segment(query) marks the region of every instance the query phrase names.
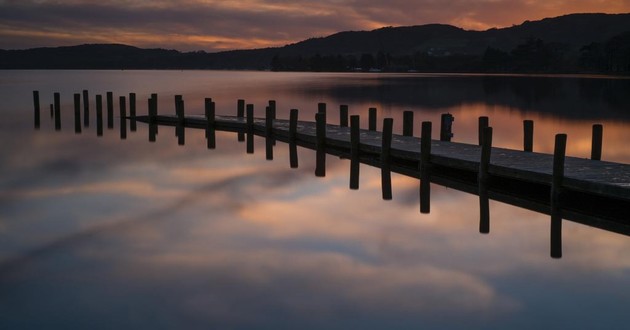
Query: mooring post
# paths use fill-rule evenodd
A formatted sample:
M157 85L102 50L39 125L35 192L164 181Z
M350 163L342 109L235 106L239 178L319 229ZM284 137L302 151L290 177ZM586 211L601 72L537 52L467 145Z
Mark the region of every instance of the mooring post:
M412 111L404 111L403 114L403 136L413 136L414 116L414 112Z
M481 154L478 172L478 191L480 206L480 213L479 232L485 234L490 233L489 197L488 199L488 186L489 176L488 172L491 155L493 131L492 127L484 127L481 133Z
M175 108L175 112L177 119L177 124L175 132L176 137L178 137L181 130L182 130L182 126L178 125L183 121L183 116L181 106L183 100L183 96L181 95L175 95L174 98Z
M54 94L54 112L55 130L60 132L61 128L60 101L60 93L56 92Z
M441 119L440 140L443 141L450 142L453 136L452 129L452 123L454 122L454 118L450 113L446 113L441 115Z
M126 107L126 98L125 96L121 96L119 97L120 119L120 137L122 140L126 139L127 135L127 128Z
M381 158L381 172L382 194L382 198L385 200L392 200L391 168L391 147L393 135L393 118L384 118L383 122Z
M524 120L523 122L524 134L524 151L527 152L532 152L533 150L533 142L534 124L533 120Z
M592 127L592 142L591 159L594 160L601 160L602 149L603 137L603 125L601 124L594 124Z
M483 142L483 135L485 128L489 127L489 118L486 116L480 116L478 119L478 145L482 146Z
M177 99L177 105L176 109L177 115L177 125L176 134L178 138L178 145L182 146L185 145L185 118L184 101L181 95Z
M34 128L39 130L40 126L40 108L39 91L33 91L34 114Z
M348 127L348 123L349 109L348 105L340 105L340 127Z
M83 90L82 93L83 98L84 114L84 127L89 127L90 120L89 113L89 95L88 90Z
M81 112L80 114L81 107L80 109L81 94L75 93L74 96L74 113L75 133L80 135L81 131Z
M215 118L215 102L212 101L212 98L205 98L205 109L206 125L206 129L207 149L216 149L216 141Z
M298 113L298 109L291 109L290 112L289 138L289 150L290 168L298 168L298 164L297 143L296 144L297 137L297 131Z
M240 118L244 118L245 116L245 100L241 99L237 99L237 117ZM238 141L241 142L245 141L245 135L242 131L237 133L238 139Z
M273 114L274 110L273 110L271 105L266 107L265 126L265 131L266 153L266 160L273 160L273 136L272 138L273 132Z
M420 173L421 176L420 181L420 212L424 214L430 213L430 171L431 149L432 124L429 120L422 123L421 130L421 146Z
M327 106L326 103L321 102L319 103L318 104L318 113L323 113L325 114L327 110Z
M98 94L97 96L96 94L96 111L97 131L97 136L99 137L103 135L103 114L102 99L102 95Z
M566 134L557 134L555 137L555 142L553 164L553 172L550 197L551 215L551 223L550 254L552 258L562 258L562 247L561 232L562 222L561 199L562 187L564 175L564 168L566 148L567 136Z
M247 104L246 107L246 116L247 114L246 122L247 138L246 145L247 153L249 154L253 154L254 152L254 131L254 105L252 104Z
M114 127L114 120L113 99L113 92L107 92L106 95L107 116L107 128L109 129L113 129Z
M149 142L154 142L156 141L157 129L157 97L152 96L155 94L151 94L153 95L148 99L149 125Z
M54 118L54 107L52 103L51 102L49 109L50 107L50 117L51 119Z
M152 93L151 96L151 100L150 105L152 105L152 112L154 127L154 134L157 135L159 130L159 125L157 125L158 107L158 94L156 93ZM155 141L154 139L153 142Z
M360 115L351 115L350 118L350 123L351 133L350 137L351 143L351 147L350 154L351 152L350 173L350 189L355 190L359 189L360 156Z
M276 140L273 134L273 123L276 119L276 112L277 114L276 105L276 101L274 100L269 100L268 103L269 109L270 107L270 112L272 124L271 126L272 128L271 141L272 146L275 146L276 144Z
M130 124L130 131L134 133L137 129L136 112L136 93L129 93L129 104Z
M319 112L315 115L316 123L316 164L315 175L318 177L324 177L326 172L326 112Z
M377 109L373 107L372 107L368 109L368 130L372 131L376 131L377 129Z

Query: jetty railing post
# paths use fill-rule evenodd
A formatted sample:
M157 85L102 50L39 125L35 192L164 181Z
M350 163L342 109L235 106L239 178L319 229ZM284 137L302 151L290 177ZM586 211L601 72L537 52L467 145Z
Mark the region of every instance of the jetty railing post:
M271 105L266 107L265 120L265 131L266 153L266 160L273 160L273 136L272 138L273 132L273 110Z
M523 122L524 134L524 151L528 152L532 152L533 150L533 142L534 124L533 120L524 120Z
M54 94L54 112L55 130L60 132L61 128L60 103L60 93L56 92Z
M591 159L594 160L601 160L602 149L603 133L603 125L599 124L594 124L592 127L592 140Z
M81 98L81 94L75 93L74 96L74 116L75 132L76 134L80 134L82 130L81 129L81 115L80 111L81 109L80 104Z
M414 116L414 112L412 111L404 111L403 114L403 136L413 136Z
M183 115L181 112L181 103L183 100L183 96L181 95L175 95L174 98L175 108L175 112L177 119L177 123L175 132L175 136L178 137L181 130L181 128L179 124L183 119Z
M176 102L177 121L176 134L178 138L178 145L185 145L185 118L184 101L181 95L178 95Z
M429 120L422 123L421 130L421 144L420 173L421 176L420 181L420 212L424 214L430 213L430 176L431 146L432 124Z
M383 123L382 139L381 152L381 172L382 194L382 198L385 200L392 200L391 166L391 149L393 130L393 118L384 118Z
M97 136L100 136L99 137L103 135L103 112L102 95L98 94L97 96L96 94L96 112L97 132Z
M83 98L84 114L84 127L89 127L90 120L89 111L89 95L88 90L83 90L82 93Z
M372 131L376 131L377 129L377 109L373 107L368 109L368 130Z
M489 176L488 172L491 155L493 131L492 127L484 127L481 133L481 154L478 172L478 189L480 208L480 213L479 232L486 234L490 232L490 222L489 207L488 186Z
M240 118L244 118L245 116L245 100L241 99L237 99L237 117ZM237 133L238 139L238 141L241 142L245 141L245 135L242 131Z
M551 217L550 254L552 258L562 258L562 239L561 234L562 222L561 199L562 186L563 182L567 135L565 134L557 134L555 138L555 142L553 164L553 172L550 197Z
M454 122L454 118L450 113L446 113L441 115L440 141L441 140L442 141L450 142L453 136L452 129L452 123Z
M297 137L298 109L291 109L290 112L289 138L289 150L290 168L298 168L298 162L297 145L296 141Z
M212 101L212 98L205 98L205 109L206 125L206 129L207 149L216 149L216 142L215 119L215 102Z
M315 175L318 177L324 177L326 172L326 112L319 112L315 115L316 123L316 164Z
M126 103L126 98L125 96L121 96L119 97L120 117L120 138L124 140L127 136L127 132Z
M254 152L254 117L254 105L252 104L247 104L246 107L246 117L247 115L246 122L247 138L246 145L247 153L249 154L253 154Z
M348 105L340 105L340 127L348 127L348 123L349 109Z
M107 116L107 128L109 129L113 129L114 127L114 120L113 99L113 92L107 92L106 95Z
M136 93L130 93L129 96L129 112L131 120L130 123L130 131L134 132L137 131L136 110Z
M34 114L34 128L39 130L40 126L40 106L39 91L33 91Z
M360 158L360 115L351 115L350 118L350 123L351 133L350 137L351 147L350 152L351 156L350 171L350 189L355 190L359 189Z
M486 116L480 116L478 119L478 145L482 146L483 142L483 135L485 128L489 127L489 118Z
M157 104L156 100L157 98L153 96L154 94L148 99L149 126L149 141L151 142L155 142L156 140L157 128Z
M273 134L273 121L277 120L276 119L276 115L277 111L276 106L276 101L274 100L269 100L268 103L269 109L270 107L271 123L271 133L270 137L272 146L275 146L276 144L276 140Z

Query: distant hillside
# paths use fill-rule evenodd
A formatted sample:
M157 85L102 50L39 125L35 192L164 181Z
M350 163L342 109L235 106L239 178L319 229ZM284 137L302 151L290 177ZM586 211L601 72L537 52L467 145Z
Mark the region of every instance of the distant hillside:
M370 31L354 31L342 32L321 38L313 38L283 47L213 53L199 52L182 53L174 50L156 49L142 49L125 45L105 44L21 50L0 50L0 69L256 69L326 71L371 70L398 71L417 70L421 71L542 72L630 72L630 64L628 58L630 43L630 14L573 14L524 23L513 27L480 31L468 31L453 26L436 24L404 27L388 27Z

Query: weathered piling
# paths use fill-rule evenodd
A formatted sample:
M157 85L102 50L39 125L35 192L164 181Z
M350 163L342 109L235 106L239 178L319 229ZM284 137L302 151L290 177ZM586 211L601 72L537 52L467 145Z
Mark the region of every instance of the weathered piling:
M148 99L149 127L149 142L154 142L156 141L157 129L157 123L156 119L157 113L157 97L158 96L154 97L155 94L151 94L153 95Z
M315 175L318 177L324 177L326 172L326 115L325 111L323 112L319 112L315 115L316 123L316 164Z
M567 135L565 134L557 134L555 138L555 143L553 161L553 171L550 195L551 217L550 254L552 258L562 258L562 253L561 228L562 224L561 196L564 173L564 169Z
M270 110L270 114L272 119L272 124L276 117L276 101L274 100L269 100L268 102L268 106ZM276 140L274 136L273 135L273 131L270 138L272 146L275 146L276 144Z
M592 127L592 138L591 159L594 160L601 160L602 151L603 131L603 125L599 124L594 124Z
M107 116L107 128L109 129L113 129L114 125L114 120L113 99L113 92L107 92L106 95Z
M349 109L348 105L340 105L340 127L348 127L349 122L348 124Z
M39 91L33 91L34 114L34 128L39 130L40 126L40 106Z
M242 118L246 117L245 116L245 100L241 99L237 100L237 117ZM238 139L238 141L241 142L245 141L245 135L243 132L239 132L237 133Z
M485 129L485 128L489 127L489 118L486 116L480 116L478 119L478 145L480 145L481 146L483 142L483 138L482 136Z
M51 119L54 118L54 107L52 103L51 102L49 109L50 107L50 117Z
M205 130L207 142L207 149L216 149L216 138L215 121L215 117L216 107L215 102L212 101L212 98L205 98L204 102L205 108L206 126Z
M103 114L102 99L102 95L98 94L95 101L96 102L95 107L96 105L96 114L97 132L97 136L100 136L99 137L103 135Z
M265 120L265 133L266 155L266 160L273 160L273 130L274 112L275 112L271 105L266 107Z
M368 130L372 131L376 131L377 129L377 109L373 107L372 107L368 109Z
M383 123L383 130L381 136L382 140L381 151L381 173L382 195L383 200L392 200L391 166L391 147L393 135L393 118L384 118Z
M452 123L454 122L454 118L450 113L446 113L441 115L440 141L441 140L442 141L450 142L453 136L452 129Z
M74 116L75 132L76 134L80 134L82 130L81 127L81 116L80 109L81 94L75 93L74 96Z
M350 126L351 130L350 141L351 146L350 179L350 189L355 190L359 189L360 154L359 148L360 148L360 115L354 115L350 117Z
M153 93L152 92L151 97L152 102L149 103L151 104L152 103L152 107L153 111L152 112L154 121L155 123L155 119L158 115L158 95L157 93ZM154 134L157 135L159 131L158 124L154 125Z
M480 213L479 232L486 234L490 232L489 198L488 196L489 176L488 172L491 155L493 131L492 127L484 127L480 134L481 140L481 154L478 171L478 191L480 207Z
M182 146L185 145L185 116L184 101L182 95L176 95L176 111L177 115L176 134L178 138L178 145Z
M130 125L130 131L134 133L137 129L136 112L136 93L129 93L129 105Z
M524 151L528 152L532 152L533 150L533 142L534 124L533 120L524 120L523 122L524 136Z
M55 128L56 132L61 130L61 125L60 104L60 93L56 92L54 94L54 114Z
M254 152L254 105L252 104L247 104L246 107L246 111L247 119L246 117L247 129L247 138L246 145L247 153L249 154L253 154Z
M297 137L298 109L291 109L290 112L289 136L289 152L290 168L298 168L298 162L297 145L296 141Z
M430 176L431 146L432 124L429 120L422 123L421 130L421 142L420 175L420 212L424 214L430 213Z
M316 112L320 113L324 113L324 115L327 111L327 107L326 103L321 102L319 103L318 104L318 111Z
M403 127L402 132L403 136L413 136L414 116L414 112L412 111L404 111L403 114Z
M82 93L83 100L84 116L84 127L89 127L90 120L89 107L89 94L88 90L83 90Z
M119 98L120 124L120 138L123 140L127 138L127 132L126 103L126 97L124 96L120 96Z

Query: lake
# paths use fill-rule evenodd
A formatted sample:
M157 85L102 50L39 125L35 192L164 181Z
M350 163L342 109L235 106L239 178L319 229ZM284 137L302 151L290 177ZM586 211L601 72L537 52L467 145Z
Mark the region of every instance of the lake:
M265 159L263 138L255 138L255 154L249 154L234 133L218 132L216 150L207 150L203 130L187 129L185 146L179 146L172 127L161 127L155 143L148 142L148 127L142 123L122 141L119 134L118 97L137 93L139 114L146 114L149 95L158 92L160 114L174 113L174 94L184 95L187 114L203 114L204 97L213 97L218 115L235 115L238 98L255 105L255 116L263 117L268 100L277 100L278 118L287 118L292 107L300 110L300 120L314 120L318 102L327 102L330 123L337 123L336 110L346 103L351 114L361 115L362 128L367 126L368 107L377 107L380 117L394 117L394 132L401 134L403 110L415 111L415 135L419 136L421 120L438 125L442 112L454 115L453 141L477 144L477 117L488 116L494 129L494 146L522 149L522 121L535 120L534 151L552 153L555 133L568 133L567 155L590 158L592 124L604 124L603 159L630 164L630 79L592 76L548 76L288 73L221 71L0 71L0 139L0 329L175 329L408 329L442 329L623 328L630 320L630 240L627 236L564 220L562 259L550 258L550 216L494 201L490 201L491 233L479 234L479 198L473 195L437 185L432 186L431 214L419 213L418 180L393 173L393 201L381 200L380 169L361 164L360 190L349 190L349 160L328 156L326 177L315 177L315 151L299 148L299 169L290 169L288 145L278 142L272 162ZM110 91L115 95L116 125L97 138L93 96ZM75 135L72 95L89 89L91 104L90 125ZM62 131L56 131L48 110L55 92L61 92ZM41 129L34 128L32 90L39 90L42 107Z

